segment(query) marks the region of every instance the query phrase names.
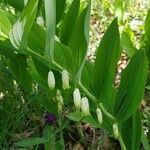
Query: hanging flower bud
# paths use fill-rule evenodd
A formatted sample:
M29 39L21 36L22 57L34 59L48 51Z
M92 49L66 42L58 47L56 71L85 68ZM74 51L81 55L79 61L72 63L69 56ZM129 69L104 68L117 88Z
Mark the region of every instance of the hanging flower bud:
M61 94L60 90L57 90L56 96L57 102L62 104L63 105L64 105L63 98Z
M103 121L102 112L100 108L98 108L96 109L97 117L98 121L100 125L101 125Z
M69 89L70 88L69 83L69 75L67 70L63 70L62 73L62 82L63 86L62 84L64 90L67 89Z
M80 92L78 88L76 88L73 93L73 94L74 103L76 110L80 110L81 106L81 97Z
M52 71L49 71L48 76L48 85L50 89L54 89L55 87L55 79L54 75Z
M119 135L118 125L117 124L113 124L113 130L114 136L117 140Z
M90 115L89 107L89 103L87 97L83 97L81 100L81 109L85 116L88 115Z

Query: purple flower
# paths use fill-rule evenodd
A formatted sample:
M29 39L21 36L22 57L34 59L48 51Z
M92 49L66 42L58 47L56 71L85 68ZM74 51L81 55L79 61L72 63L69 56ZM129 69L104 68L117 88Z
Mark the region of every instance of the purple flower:
M46 113L44 116L45 123L49 124L53 124L57 119L56 116L51 113Z

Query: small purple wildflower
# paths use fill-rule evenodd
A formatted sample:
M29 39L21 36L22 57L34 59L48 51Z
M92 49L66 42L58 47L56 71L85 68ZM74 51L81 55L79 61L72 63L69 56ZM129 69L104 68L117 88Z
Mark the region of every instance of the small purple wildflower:
M56 116L51 113L49 113L47 112L44 116L44 120L46 124L52 124L57 120Z

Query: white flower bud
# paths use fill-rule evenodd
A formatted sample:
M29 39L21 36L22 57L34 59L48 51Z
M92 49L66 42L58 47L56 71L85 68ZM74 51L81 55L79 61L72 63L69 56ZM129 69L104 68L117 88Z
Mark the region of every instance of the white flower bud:
M55 79L54 75L52 71L49 71L48 76L48 85L50 89L54 89L55 87Z
M81 106L81 97L80 92L78 88L76 88L73 93L73 94L74 103L76 110L80 110Z
M98 108L96 109L97 117L98 121L100 125L101 125L103 121L102 112L100 108Z
M62 73L62 83L63 85L62 86L64 90L67 89L69 89L70 88L69 83L69 75L67 70L63 70Z
M64 105L63 98L61 94L60 90L57 90L56 96L57 102L62 104L63 105Z
M90 115L89 107L89 103L87 97L83 97L81 100L81 109L85 116L88 115Z
M114 136L117 140L119 136L118 124L117 126L117 124L113 124L113 130Z

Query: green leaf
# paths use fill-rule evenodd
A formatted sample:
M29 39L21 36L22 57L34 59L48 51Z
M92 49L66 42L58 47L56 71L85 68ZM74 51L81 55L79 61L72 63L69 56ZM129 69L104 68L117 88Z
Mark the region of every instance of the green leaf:
M141 122L141 118L139 110L137 110L133 115L124 122L121 125L121 135L125 144L127 148L127 149L132 150L138 150L140 149L141 139L141 133L142 129L141 126L142 128Z
M148 61L150 62L150 27L149 29L150 23L150 10L149 8L145 22L145 49Z
M60 39L63 44L67 45L71 38L74 27L78 16L80 4L80 0L73 0L73 1L69 10L65 16L62 22L60 32Z
M9 68L12 74L15 78L21 85L24 89L24 91L30 93L32 90L32 81L28 71L27 70L27 64L26 60L27 60L26 56L18 54L16 54L15 59L16 57L15 61L13 60L9 60Z
M124 4L122 0L115 0L115 14L117 18L118 16L118 20L119 24L123 24L123 20L124 10Z
M44 89L46 89L44 90L48 92L49 91L48 88L49 90L47 82L40 76L35 67L34 63L31 58L28 58L27 62L28 64L28 70L30 74L33 79L34 80Z
M105 107L109 110L113 108L112 98L112 94L114 90L113 87L115 77L115 73L118 60L121 52L120 45L119 31L118 30L117 19L115 19L111 24L104 35L100 44L97 50L95 63L94 68L94 79L93 77L94 85L93 83L94 92L97 98L102 101Z
M41 138L31 138L33 139L28 139L15 143L15 146L22 147L28 147L36 145L42 144L48 141L45 140L47 139Z
M81 120L83 117L84 116L82 112L76 111L77 112L70 113L65 117L69 118L69 119L77 122L81 121Z
M125 51L130 58L135 54L136 50L136 49L133 45L133 43L130 36L128 32L124 31L123 32L121 36L121 46L124 51L125 49Z
M147 77L147 69L148 71L147 62L144 50L139 50L132 58L129 63L128 65L122 73L120 86L119 87L118 92L116 96L115 110L115 114L116 118L120 121L123 121L130 117L137 109L143 97L145 86L146 81Z
M149 29L150 23L150 8L147 13L147 15L145 21L145 28L144 26L145 32L145 38L146 40L150 40L150 27Z
M89 4L81 13L76 23L71 39L69 43L69 47L71 48L72 52L72 57L74 65L74 70L76 77L77 80L80 80L83 68L86 60L86 56L88 47L89 39L89 24L90 16L91 2L89 2Z
M93 128L99 128L100 127L97 121L91 116L86 116L82 121L82 122L90 124Z
M72 69L73 64L72 59L72 54L71 49L66 46L65 46L62 44L58 42L55 42L55 48L54 55L54 59L57 63L62 64L60 65L64 67L62 68L65 68L68 72L69 70L69 73L73 74L73 67Z
M24 2L28 0L18 0L20 1L16 0L4 0L5 3L8 4L16 9L20 11L24 8Z
M46 57L52 61L53 59L54 44L55 42L55 34L56 18L56 0L45 0L45 6L46 22L46 41L45 45Z
M0 50L1 54L2 54L6 57L12 60L12 61L16 61L16 55L14 51L15 51L15 49L11 44L10 42L5 40L6 41L0 41Z
M145 150L149 150L150 148L150 144L145 134L143 128L142 131L142 140L141 138L143 146Z
M0 11L0 38L2 35L3 34L7 37L9 33L10 28L11 30L12 25L10 21L9 20L9 19L5 13L5 11L1 10Z
M87 90L91 91L92 85L93 74L94 64L88 61L86 61L84 66L81 78L81 82L87 89Z
M28 47L29 47L37 53L43 56L44 56L45 39L45 31L42 27L35 23L34 23L31 29L31 31L29 35L28 43ZM38 37L37 35L38 32Z
M20 48L22 49L26 49L27 45L27 42L30 31L35 18L37 8L38 4L38 0L31 0L33 1L29 1L27 5L21 14L19 18L15 24L13 26L9 34L9 37L13 46L18 49Z
M56 23L57 25L60 21L63 15L66 4L66 0L56 0Z

